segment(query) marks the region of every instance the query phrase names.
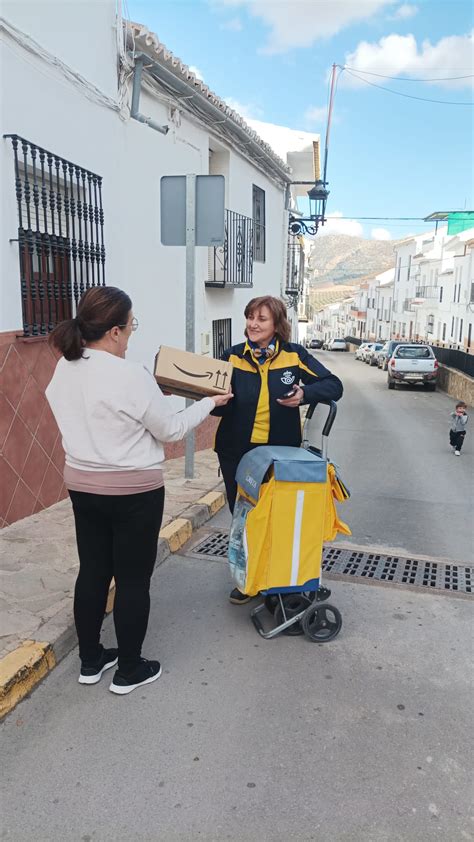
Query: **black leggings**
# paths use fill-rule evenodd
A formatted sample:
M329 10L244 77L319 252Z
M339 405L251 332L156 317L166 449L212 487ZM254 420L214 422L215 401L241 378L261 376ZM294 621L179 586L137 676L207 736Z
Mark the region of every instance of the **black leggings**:
M139 661L148 623L150 604L149 588L157 552L158 535L161 527L164 503L164 487L148 492L121 496L103 495L69 491L74 512L80 567L75 589L74 614L79 643L80 658L85 663L95 663L100 653L100 635L111 578L115 579L114 621L118 646L119 670L131 671Z

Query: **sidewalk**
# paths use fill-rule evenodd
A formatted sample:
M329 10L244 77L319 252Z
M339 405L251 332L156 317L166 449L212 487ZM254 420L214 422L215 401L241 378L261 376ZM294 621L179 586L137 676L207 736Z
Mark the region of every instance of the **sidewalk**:
M78 564L73 517L69 499L5 528L0 533L0 716L12 709L52 667L77 644L73 616L73 593ZM225 503L222 484L219 479L217 458L212 450L198 451L195 456L195 479L184 479L184 457L167 461L164 467L166 494L164 515L157 556L157 566L172 552L176 552L190 537L193 531L212 517ZM113 605L113 587L106 610L110 611Z

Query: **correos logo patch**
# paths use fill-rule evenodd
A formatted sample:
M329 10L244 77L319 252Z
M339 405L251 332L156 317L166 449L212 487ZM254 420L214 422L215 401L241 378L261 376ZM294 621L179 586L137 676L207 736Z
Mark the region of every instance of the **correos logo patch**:
M281 378L281 382L286 385L290 385L294 383L295 379L295 375L290 371L288 370L283 373L283 374Z
M254 488L258 487L257 486L257 483L255 479L252 476L248 475L247 475L245 479L246 479L246 482Z

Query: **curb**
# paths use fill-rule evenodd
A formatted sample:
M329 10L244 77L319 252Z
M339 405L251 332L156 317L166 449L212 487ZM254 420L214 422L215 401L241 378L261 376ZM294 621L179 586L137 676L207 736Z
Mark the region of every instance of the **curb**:
M49 638L51 642L27 640L0 660L0 720L13 710L42 680L77 644L72 605L61 611L41 628L43 636ZM170 554L178 552L191 537L193 533L225 506L226 500L225 493L218 491L211 491L183 511L181 515L160 530L155 568L159 567ZM115 585L113 581L109 590L106 608L107 615L114 609Z

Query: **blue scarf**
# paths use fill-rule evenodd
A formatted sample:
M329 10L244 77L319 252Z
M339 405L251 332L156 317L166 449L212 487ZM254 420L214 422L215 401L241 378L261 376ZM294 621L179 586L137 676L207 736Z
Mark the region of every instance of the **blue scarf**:
M262 365L269 359L274 356L276 349L276 338L274 337L269 343L267 347L263 348L259 347L258 344L247 339L247 341L253 357L255 358L258 363Z

